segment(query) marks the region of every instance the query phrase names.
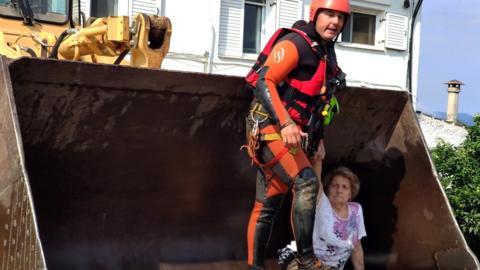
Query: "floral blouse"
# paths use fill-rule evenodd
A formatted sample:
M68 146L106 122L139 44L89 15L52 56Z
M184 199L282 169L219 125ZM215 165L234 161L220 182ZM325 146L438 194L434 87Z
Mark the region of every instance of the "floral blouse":
M315 255L324 263L332 268L342 270L350 256L355 246L362 237L366 236L362 208L360 204L353 202L348 202L348 217L344 219L336 215L326 195L322 194L320 201L317 206L316 211L316 215L313 236L313 245Z

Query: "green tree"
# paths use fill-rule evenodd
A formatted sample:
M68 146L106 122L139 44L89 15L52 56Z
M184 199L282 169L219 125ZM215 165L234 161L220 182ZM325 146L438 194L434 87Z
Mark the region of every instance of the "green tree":
M458 223L469 245L478 257L480 254L480 115L474 116L474 125L467 128L468 134L466 139L460 146L456 147L445 142L441 142L431 151L433 159L440 177L441 182L453 209Z

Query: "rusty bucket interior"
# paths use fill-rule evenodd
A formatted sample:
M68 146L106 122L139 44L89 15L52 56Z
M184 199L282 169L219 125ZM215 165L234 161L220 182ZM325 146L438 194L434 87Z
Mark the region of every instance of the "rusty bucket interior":
M13 250L21 246L33 252L37 266L42 267L42 261L50 269L245 269L247 223L254 200L256 171L245 152L238 150L245 140L244 120L251 97L245 90L242 78L237 77L36 59L21 59L9 63L2 57L2 95L10 97L0 99L0 119L12 127L2 123L0 141L4 154L0 154L0 161L18 157L25 162L0 163L9 174L0 187L1 201L12 201L1 205L0 222L11 229L1 234L6 240L2 250L7 266L21 263ZM376 89L349 88L338 93L340 112L325 133L326 152L325 173L340 165L347 166L360 176L361 189L356 201L363 205L367 235L363 240L366 269L476 269L478 262L465 243L438 180L407 92ZM277 250L292 240L289 218L289 204L287 200L276 222L269 251L273 268ZM30 230L13 227L12 213L31 223ZM20 202L24 202L26 211L14 207ZM12 107L1 106L6 99ZM10 133L17 128L19 134Z

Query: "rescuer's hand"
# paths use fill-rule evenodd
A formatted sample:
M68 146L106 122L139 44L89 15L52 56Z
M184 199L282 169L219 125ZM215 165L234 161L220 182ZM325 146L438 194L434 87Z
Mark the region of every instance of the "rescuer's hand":
M281 129L281 134L284 145L288 148L296 147L300 147L302 141L302 137L306 137L307 133L302 132L301 129L295 124L293 123L286 126Z

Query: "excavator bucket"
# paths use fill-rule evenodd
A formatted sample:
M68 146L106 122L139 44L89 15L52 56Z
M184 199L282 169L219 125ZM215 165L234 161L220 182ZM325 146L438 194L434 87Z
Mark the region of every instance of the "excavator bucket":
M11 62L0 58L0 236L3 241L0 251L2 269L185 269L246 269L246 228L255 195L255 169L245 153L239 150L245 138L244 120L251 97L243 88L243 78L225 76L37 59L21 59ZM452 213L430 158L407 93L374 89L350 88L337 94L342 109L326 132L326 172L337 165L346 165L359 175L362 185L358 200L363 206L368 236L363 241L366 269L478 269L478 261L466 244ZM278 218L270 247L271 269L275 269L275 250L282 247L292 239L288 218L289 206L287 202Z

